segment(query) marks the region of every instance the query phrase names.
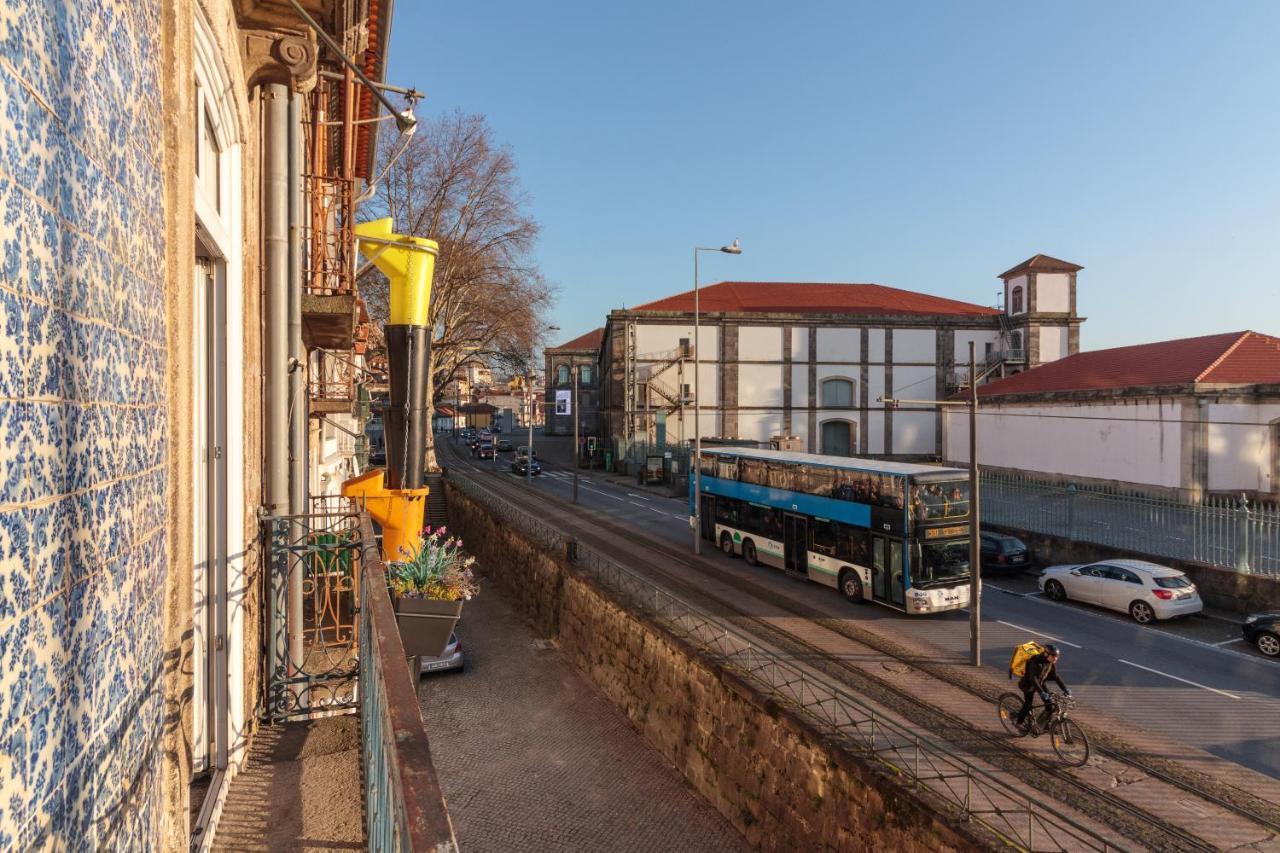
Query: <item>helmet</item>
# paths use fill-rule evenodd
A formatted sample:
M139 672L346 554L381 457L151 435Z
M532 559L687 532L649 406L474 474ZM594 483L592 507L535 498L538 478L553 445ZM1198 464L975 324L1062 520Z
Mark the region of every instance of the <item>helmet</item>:
M1056 657L1060 655L1060 652L1057 646L1053 644L1048 644L1044 646L1044 655L1049 656Z

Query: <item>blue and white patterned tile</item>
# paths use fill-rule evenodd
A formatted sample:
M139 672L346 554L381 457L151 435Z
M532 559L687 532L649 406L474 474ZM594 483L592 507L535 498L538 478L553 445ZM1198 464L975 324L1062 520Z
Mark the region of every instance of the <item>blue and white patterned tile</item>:
M23 245L26 231L25 196L13 181L0 174L0 285L15 290L19 290L25 274Z
M21 405L28 409L24 430L19 440L19 451L22 457L23 473L19 495L23 502L42 500L62 494L65 490L66 476L66 425L60 404L38 401Z
M17 619L5 622L0 630L0 683L0 732L8 732L20 727L21 720L26 717L30 703L30 688L26 672L30 661L31 626L34 616L29 614Z
M23 834L30 809L30 795L26 780L26 728L18 725L3 730L0 734L0 849L22 849Z
M25 461L21 454L21 445L28 429L27 422L30 417L30 405L24 402L9 402L0 407L0 504L10 504L19 503L24 489Z
M25 396L28 364L23 345L26 336L25 319L27 300L11 290L0 288L0 396L8 398L21 398Z
M27 520L23 511L19 509L0 513L0 626L6 625L29 611L33 603L32 580L28 560L31 536ZM0 713L0 723L4 722L4 715ZM0 634L6 629L0 627Z
M66 370L68 316L61 310L42 302L30 301L27 306L25 318L25 338L23 342L23 351L29 363L25 396L29 398L60 398L63 394Z
M41 503L29 506L23 511L29 532L29 564L31 568L33 598L39 602L64 591L70 569L70 543L66 536L71 520L71 508L68 500L60 499L49 503Z

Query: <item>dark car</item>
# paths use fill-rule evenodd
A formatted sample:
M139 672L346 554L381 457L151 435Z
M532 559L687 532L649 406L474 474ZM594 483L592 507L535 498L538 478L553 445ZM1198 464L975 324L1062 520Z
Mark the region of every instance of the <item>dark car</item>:
M493 444L489 442L481 442L477 447L475 451L476 457L480 459L495 459L495 453Z
M1244 638L1255 646L1263 655L1273 658L1280 657L1280 610L1249 615L1242 626Z
M513 460L511 464L511 471L521 476L526 476L526 474L534 476L540 475L542 469L540 463L535 459L531 462L532 467L531 470L526 470L526 466L530 464L527 457L518 455Z
M1030 554L1026 545L1015 536L991 532L984 532L980 534L981 546L981 561L983 569L1016 571L1020 571L1030 566Z
M497 441L496 448L497 452L510 452L515 448L509 439L502 438Z

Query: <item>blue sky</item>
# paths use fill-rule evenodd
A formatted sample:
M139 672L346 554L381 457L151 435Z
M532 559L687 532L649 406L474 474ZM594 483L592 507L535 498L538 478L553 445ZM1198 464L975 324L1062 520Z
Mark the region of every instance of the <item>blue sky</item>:
M692 287L691 247L742 239L743 256L704 256L701 280L865 281L994 305L998 273L1039 251L1081 264L1079 299L1084 349L1251 328L1280 335L1280 2L1103 2L684 3L488 2L444 4L404 0L397 4L388 81L426 91L422 114L458 109L487 115L499 139L513 149L543 232L537 253L544 272L561 290L552 318L561 341L601 324L610 308L633 305Z

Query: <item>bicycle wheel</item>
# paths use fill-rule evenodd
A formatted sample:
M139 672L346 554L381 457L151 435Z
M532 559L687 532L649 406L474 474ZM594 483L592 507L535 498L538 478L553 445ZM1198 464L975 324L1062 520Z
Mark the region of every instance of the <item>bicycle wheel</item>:
M1086 764L1090 756L1090 743L1080 726L1070 719L1064 719L1054 725L1051 731L1051 744L1056 754L1063 763L1069 766L1078 767Z
M1012 693L1001 694L997 702L998 714L1002 725L1008 734L1014 737L1024 737L1027 733L1019 727L1016 720L1023 701L1020 695Z

